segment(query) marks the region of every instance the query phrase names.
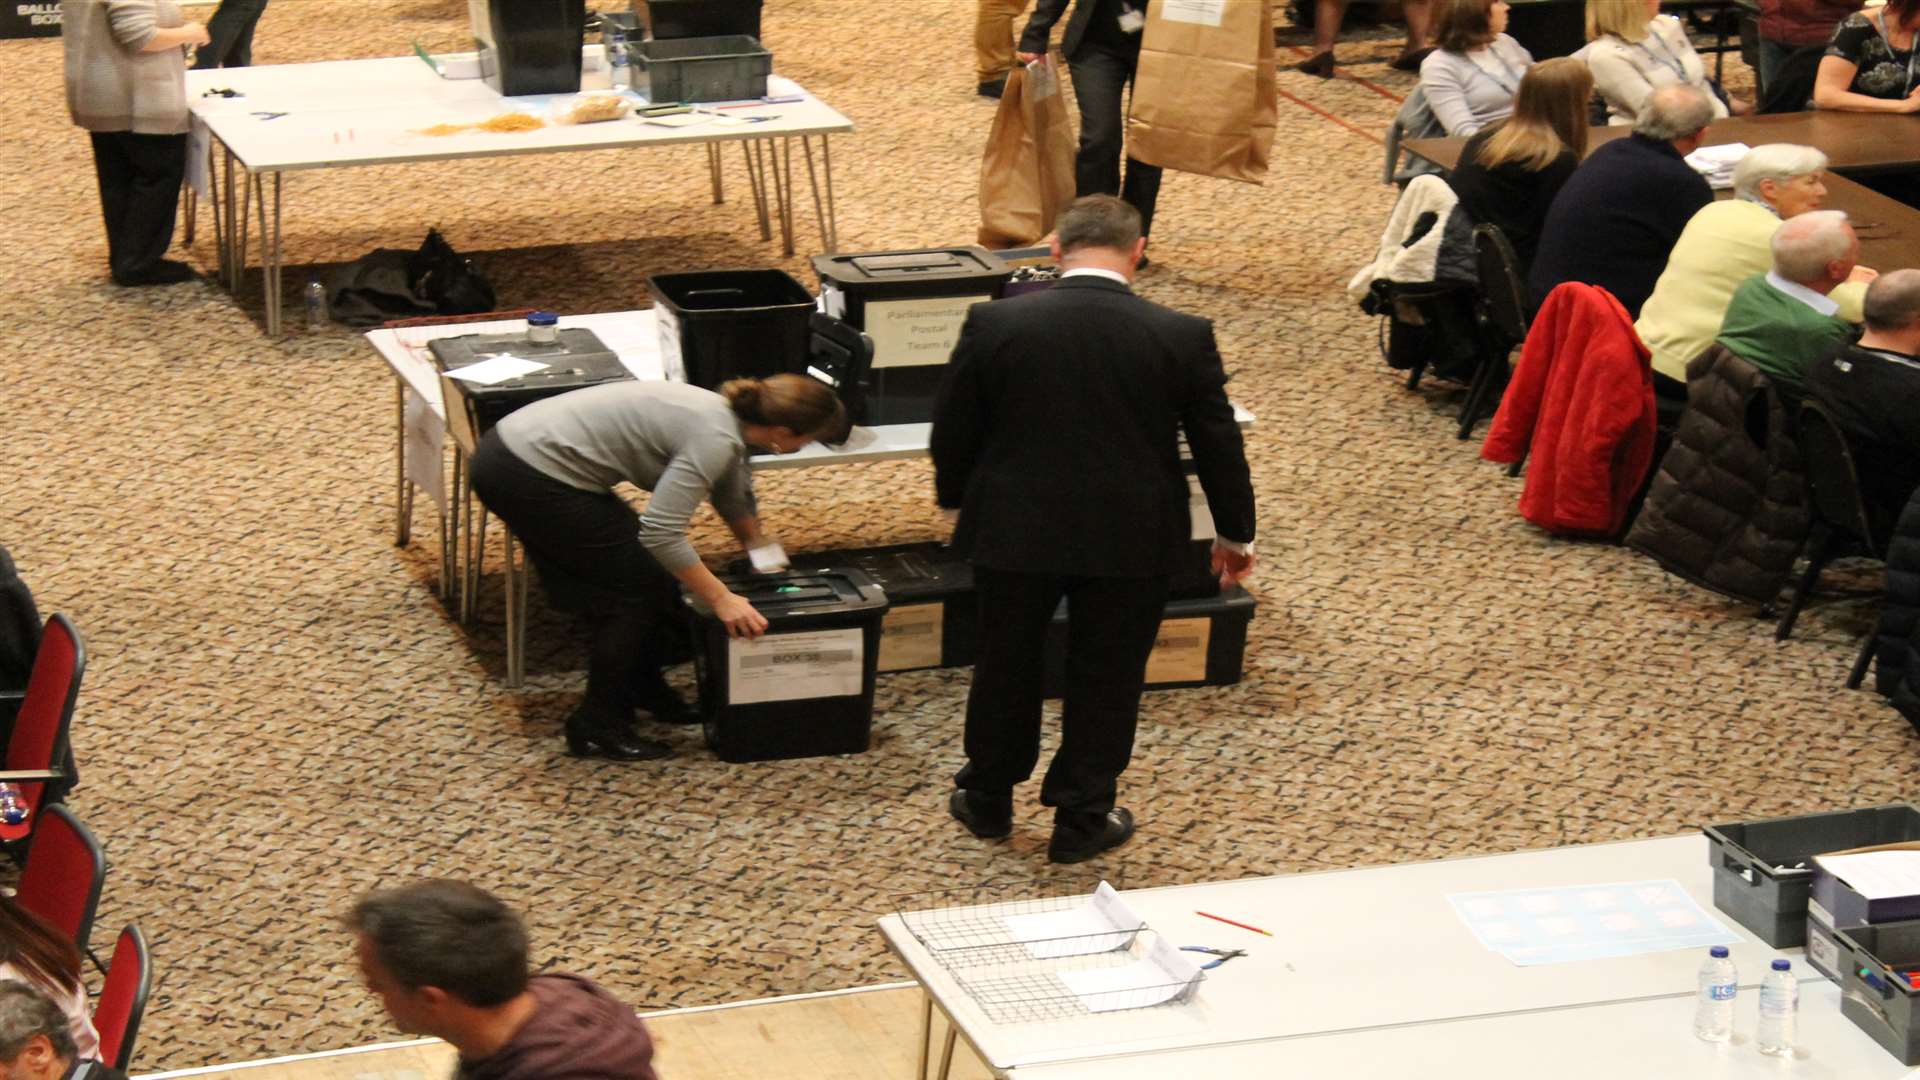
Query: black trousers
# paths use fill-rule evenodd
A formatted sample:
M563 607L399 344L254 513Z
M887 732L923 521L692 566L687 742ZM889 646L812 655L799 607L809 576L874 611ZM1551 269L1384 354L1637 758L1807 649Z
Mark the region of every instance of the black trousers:
M251 49L255 28L268 0L221 0L219 7L206 24L210 42L196 51L193 68L197 70L221 67L243 67L251 65Z
M1076 195L1117 194L1141 213L1143 236L1150 232L1163 169L1127 157L1123 184L1121 168L1125 123L1125 104L1137 66L1137 56L1125 57L1094 47L1083 47L1068 63L1080 117L1080 132L1076 163Z
M487 509L503 520L527 549L556 608L582 612L593 626L585 707L608 722L630 718L629 687L637 674L660 667L661 644L676 613L677 581L638 542L639 517L618 495L581 490L545 475L513 454L492 431L481 439L470 465L473 489Z
M108 246L110 270L116 281L134 281L162 260L171 242L186 162L187 135L142 135L130 132L91 132L91 139Z
M974 571L981 633L967 709L964 740L968 762L956 776L956 786L996 799L1010 798L1013 787L1029 778L1038 762L1043 695L1043 641L1052 616L1062 597L1068 600L1070 619L1061 743L1042 782L1041 801L1061 814L1102 814L1114 807L1118 778L1130 761L1147 661L1157 634L1167 595L1167 578L1094 578L1022 573L979 567Z

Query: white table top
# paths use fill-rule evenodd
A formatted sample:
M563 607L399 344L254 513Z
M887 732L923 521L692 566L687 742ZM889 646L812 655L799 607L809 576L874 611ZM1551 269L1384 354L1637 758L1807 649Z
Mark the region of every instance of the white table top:
M1025 1024L993 1024L893 915L880 920L886 940L996 1070L1105 1055L1172 1050L1669 996L1690 997L1703 953L1690 949L1565 964L1519 967L1480 945L1444 898L1451 893L1672 878L1741 940L1730 948L1744 986L1756 986L1776 952L1713 908L1707 842L1696 835L1334 872L1294 875L1126 892L1127 901L1146 924L1177 945L1199 944L1246 949L1249 955L1212 970L1190 1004ZM1264 928L1278 936L1264 938L1197 916L1199 909ZM1803 980L1822 978L1801 962L1795 968Z
M427 343L435 338L477 333L511 332L525 326L520 320L372 330L364 336L386 363L443 423L445 415L439 376ZM789 455L753 455L748 463L754 470L798 468L923 457L928 454L931 423L910 423L857 428L846 446L838 449L815 443ZM654 310L561 316L558 326L592 329L638 380L663 379ZM1244 428L1252 425L1255 415L1235 404L1236 421Z
M1917 1076L1839 1013L1840 988L1823 979L1802 982L1796 1056L1791 1063L1760 1054L1753 1043L1758 1004L1749 990L1737 1000L1734 1042L1706 1044L1690 1034L1694 1002L1691 995L1463 1020L1020 1068L1006 1074L1014 1080L1164 1080L1168 1077L1338 1077L1342 1080L1404 1080L1412 1074L1430 1080L1600 1080L1682 1077L1692 1080L1884 1080ZM1447 993L1452 985L1405 980L1405 993Z
M209 128L250 170L282 171L773 137L839 133L853 130L853 123L790 80L776 75L769 78L769 96L804 94L803 102L714 111L715 118L769 117L765 121L726 127L716 118L690 127L661 127L636 118L580 125L549 124L533 131L506 133L467 131L439 137L418 132L442 123L470 124L513 110L546 116L553 102L572 95L500 96L481 79L443 79L417 57L408 57L188 71L187 96L195 120ZM202 96L211 88L233 89L245 96L231 98ZM254 112L282 112L287 115L265 120Z

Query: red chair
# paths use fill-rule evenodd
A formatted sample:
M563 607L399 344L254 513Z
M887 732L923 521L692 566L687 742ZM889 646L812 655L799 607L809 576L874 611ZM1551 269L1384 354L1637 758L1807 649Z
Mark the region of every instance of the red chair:
M46 781L62 779L66 775L57 764L64 756L72 716L86 662L84 641L67 617L56 613L47 620L6 751L4 771L0 771L0 781L17 783L30 816L17 826L0 822L0 842L13 844L31 837L42 814Z
M127 1073L149 993L151 978L151 958L146 940L136 925L129 924L119 935L92 1018L99 1037L99 1059L118 1071Z
M93 835L64 805L53 804L37 815L39 823L15 892L16 901L71 937L75 944L87 952L91 927L94 919L106 870L104 851Z

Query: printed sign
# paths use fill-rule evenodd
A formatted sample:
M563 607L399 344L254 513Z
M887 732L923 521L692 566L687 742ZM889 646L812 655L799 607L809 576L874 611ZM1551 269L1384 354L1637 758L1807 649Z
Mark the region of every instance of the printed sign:
M1195 24L1211 27L1218 27L1222 25L1227 0L1161 0L1160 16L1166 21Z
M942 658L944 603L935 603L892 607L883 618L877 665L879 671L888 672L939 666Z
M664 376L667 380L686 382L687 378L682 352L679 319L660 305L656 305L655 309L660 359Z
M426 492L443 514L447 509L443 477L445 425L423 398L408 388L404 400L405 460L407 481Z
M729 642L728 657L729 703L735 705L858 695L862 691L864 640L859 628L825 631L772 633L755 640L734 639Z
M1212 623L1211 618L1163 619L1147 664L1146 681L1149 685L1180 682L1203 682L1206 677L1206 663Z
M61 3L56 0L0 0L0 38L17 38L58 36L61 32L62 24Z
M864 309L864 331L874 340L873 368L938 365L946 363L958 338L967 311L976 304L987 302L991 296L869 302Z

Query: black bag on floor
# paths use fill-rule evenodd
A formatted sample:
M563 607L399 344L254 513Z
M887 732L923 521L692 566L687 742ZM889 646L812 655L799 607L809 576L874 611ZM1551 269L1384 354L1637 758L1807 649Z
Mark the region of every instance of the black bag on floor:
M382 248L331 272L328 282L329 312L334 320L350 326L368 326L399 318L480 313L496 309L496 295L490 283L435 230L430 230L419 250L411 252Z

